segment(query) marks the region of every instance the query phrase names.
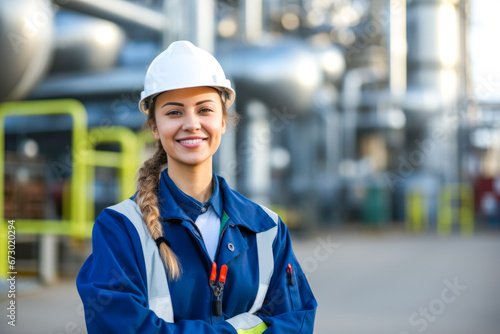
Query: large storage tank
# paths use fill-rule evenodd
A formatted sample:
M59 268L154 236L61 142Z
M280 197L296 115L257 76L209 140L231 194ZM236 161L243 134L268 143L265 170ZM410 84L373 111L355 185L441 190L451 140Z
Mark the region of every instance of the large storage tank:
M27 95L45 73L50 63L53 46L54 25L53 20L54 13L49 0L0 0L0 71L2 79L0 83L0 101L15 100L21 99Z

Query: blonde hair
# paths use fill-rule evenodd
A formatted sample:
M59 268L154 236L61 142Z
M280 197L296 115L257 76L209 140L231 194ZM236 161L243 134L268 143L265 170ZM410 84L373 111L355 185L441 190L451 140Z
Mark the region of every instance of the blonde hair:
M160 175L164 167L167 163L167 154L163 148L160 140L156 141L156 149L153 155L150 159L146 160L140 169L137 184L138 192L135 201L139 206L142 213L143 220L146 225L148 230L152 237L158 244L160 255L167 269L169 280L175 280L179 279L182 273L182 268L177 256L166 242L159 242L158 239L164 237L163 228L160 219L160 214L158 206L158 195ZM145 128L149 128L156 127L155 109L156 99L152 99L148 109L147 119L144 125ZM221 101L223 116L227 119L227 109ZM239 116L235 113L231 118L237 122Z

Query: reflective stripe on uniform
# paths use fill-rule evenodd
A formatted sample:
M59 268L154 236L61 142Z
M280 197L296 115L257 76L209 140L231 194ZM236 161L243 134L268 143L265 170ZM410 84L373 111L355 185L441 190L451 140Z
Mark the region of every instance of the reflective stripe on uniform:
M237 331L238 334L259 334L263 332L267 329L267 325L258 317L248 312L246 313L240 314L234 317L227 320Z
M257 311L261 308L268 289L271 278L274 271L274 260L272 247L277 231L277 227L274 227L267 231L256 234L258 252L259 274L259 287L255 301L252 307L249 311L249 313L253 313Z
M261 309L262 306L269 287L270 281L274 271L274 267L273 244L277 234L278 227L276 226L266 231L256 234L258 253L259 275L259 285L256 298L253 305L249 311L229 319L227 321L237 330L238 334L261 334L268 326L258 317L252 314ZM276 224L278 224L278 215L274 212L263 206L260 207L271 217Z
M158 248L155 242L152 238L143 221L140 209L136 202L130 199L124 201L108 208L120 213L129 219L136 229L140 238L143 252L146 269L149 307L160 318L170 323L174 323L174 314L164 265L161 259Z

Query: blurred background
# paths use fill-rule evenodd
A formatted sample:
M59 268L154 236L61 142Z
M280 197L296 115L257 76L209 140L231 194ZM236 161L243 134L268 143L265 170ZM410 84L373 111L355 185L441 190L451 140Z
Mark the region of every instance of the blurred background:
M242 119L227 132L214 159L214 170L242 194L277 211L292 231L296 252L319 302L315 333L500 333L500 233L500 68L495 64L500 55L494 35L500 29L498 0L273 0L0 0L0 167L4 175L0 182L0 272L4 279L8 271L7 220L16 220L17 328L9 326L4 315L0 325L1 333L85 333L84 317L73 280L90 252L92 223L102 209L134 195L137 169L152 152L150 134L141 128L145 120L137 106L148 64L174 40L185 39L215 54L238 93L233 111ZM7 306L9 283L2 279L0 302Z

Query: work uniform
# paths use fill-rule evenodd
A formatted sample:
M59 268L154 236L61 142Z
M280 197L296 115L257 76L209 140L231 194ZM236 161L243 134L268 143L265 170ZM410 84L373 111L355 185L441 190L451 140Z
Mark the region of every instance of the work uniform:
M317 304L305 277L293 252L287 227L275 213L252 202L230 188L222 177L214 175L214 196L204 205L188 205L179 196L184 195L169 178L166 169L161 173L158 196L161 218L164 234L178 258L182 268L182 275L178 281L169 281L156 244L147 231L134 197L104 210L96 220L92 233L93 252L82 267L77 279L77 287L85 308L85 319L89 333L234 333L243 334L262 333L267 326L265 333L312 333ZM198 216L209 210L220 218L220 234L217 248L212 256L208 252L201 232L195 223ZM210 283L214 261L217 269L217 280L221 281L220 268L227 265L227 273L221 296L217 296ZM219 302L222 306L222 314L218 316L215 306Z

